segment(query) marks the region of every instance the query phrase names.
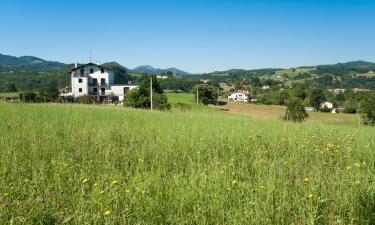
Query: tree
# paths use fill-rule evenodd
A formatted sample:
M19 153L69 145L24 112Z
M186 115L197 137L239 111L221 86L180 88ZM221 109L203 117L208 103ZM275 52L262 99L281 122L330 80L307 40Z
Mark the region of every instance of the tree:
M136 108L142 108L147 109L151 107L150 88L150 79L152 80L153 98L153 108L159 110L169 110L171 106L168 102L166 96L163 92L156 77L157 76L143 76L140 80L139 88L131 91L129 93L125 98L124 106Z
M294 96L295 96L301 99L302 100L304 100L307 96L306 92L304 91L302 87L298 87L294 89Z
M363 101L361 105L360 110L361 115L363 124L373 126L375 125L375 94L369 94L369 96Z
M8 83L5 88L5 91L8 92L17 92L17 88L16 88L15 84L11 83Z
M313 89L310 96L310 102L315 109L318 110L320 109L321 103L323 103L326 99L325 95L322 89Z
M278 96L278 101L279 105L285 105L287 101L288 98L290 97L288 92L284 91L283 91L279 93Z
M218 98L217 87L214 86L209 84L199 84L198 86L199 102L200 102L206 105L207 104L215 102ZM194 86L196 87L192 90L196 92L196 90L197 86ZM195 96L195 100L196 98L198 96ZM204 100L205 102L202 101Z
M59 89L58 91L57 85L55 81L49 81L47 84L40 89L40 93L39 93L41 98L45 99L47 101L53 101L57 98L59 94Z
M290 99L287 104L287 109L283 119L287 121L300 122L304 121L308 116L307 112L306 112L301 99L294 97Z

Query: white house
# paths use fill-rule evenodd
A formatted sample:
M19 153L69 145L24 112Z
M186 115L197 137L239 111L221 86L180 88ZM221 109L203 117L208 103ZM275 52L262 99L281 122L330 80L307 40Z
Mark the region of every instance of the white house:
M131 85L120 85L114 84L114 80L115 76L113 71L101 65L92 63L90 63L83 65L79 66L75 65L75 68L71 72L71 78L72 96L79 97L85 95L92 95L97 96L97 101L102 101L106 99L110 96L114 96L120 102L124 101L124 96L131 90L137 88L137 86Z
M237 93L233 93L228 96L228 100L233 101L248 102L248 96L246 94L239 92L235 92Z
M333 109L333 103L327 102L328 101L324 102L321 104L321 105L322 110L324 108Z

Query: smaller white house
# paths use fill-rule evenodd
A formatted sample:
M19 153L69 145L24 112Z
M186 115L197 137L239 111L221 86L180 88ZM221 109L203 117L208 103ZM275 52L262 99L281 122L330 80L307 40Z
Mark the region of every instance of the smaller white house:
M166 75L157 75L157 79L167 79L170 78Z
M262 90L269 90L271 87L268 85L264 85L266 86L262 86Z
M246 93L237 92L235 93L233 93L228 96L228 100L231 101L246 102L248 102L248 95L244 94Z
M321 104L321 105L322 110L324 108L333 109L333 103L327 102L328 101L324 102Z

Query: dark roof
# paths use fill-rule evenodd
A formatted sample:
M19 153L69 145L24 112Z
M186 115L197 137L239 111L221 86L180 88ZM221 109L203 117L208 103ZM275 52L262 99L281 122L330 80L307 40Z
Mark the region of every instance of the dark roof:
M75 68L72 69L72 71L74 71L83 67L90 66L94 66L104 69L112 71L112 70L104 66L93 63L89 63L81 65L80 65Z

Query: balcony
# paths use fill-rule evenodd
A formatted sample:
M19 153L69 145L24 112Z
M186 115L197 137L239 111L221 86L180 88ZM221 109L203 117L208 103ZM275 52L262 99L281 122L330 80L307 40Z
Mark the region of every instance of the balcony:
M94 87L104 87L108 86L108 83L89 83L89 86Z

